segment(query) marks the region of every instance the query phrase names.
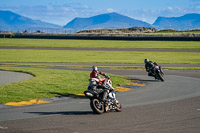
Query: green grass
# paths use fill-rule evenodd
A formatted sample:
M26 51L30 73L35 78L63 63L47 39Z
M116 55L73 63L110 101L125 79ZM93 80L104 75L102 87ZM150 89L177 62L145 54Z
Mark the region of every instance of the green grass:
M59 70L51 69L28 68L10 68L0 67L0 70L8 70L24 72L33 74L35 77L28 80L23 81L9 84L0 86L0 104L4 104L8 102L12 102L27 101L33 99L49 98L59 96L70 94L78 94L83 93L83 91L87 89L88 81L90 72L82 71ZM114 87L118 84L122 84L121 85L125 84L129 82L130 81L122 77L114 75L111 75L111 79Z
M157 48L176 49L200 49L200 43L197 41L123 41L115 40L117 41L109 40L80 40L62 39L64 40L58 39L8 39L0 38L0 47L5 46L25 47L65 47L84 48Z
M200 62L200 53L180 52L136 52L114 51L75 51L53 50L14 50L0 49L0 62L65 62L78 63L76 62L83 63L143 63L144 58L148 58L159 63L176 64L199 64Z

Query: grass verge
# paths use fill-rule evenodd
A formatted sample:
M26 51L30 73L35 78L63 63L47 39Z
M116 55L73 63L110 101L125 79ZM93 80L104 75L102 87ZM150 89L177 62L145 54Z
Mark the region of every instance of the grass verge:
M23 72L30 73L34 75L35 75L35 77L31 79L19 82L4 85L0 86L0 103L3 104L10 102L28 101L32 99L50 98L65 95L72 94L76 95L77 94L83 93L83 91L87 89L88 81L90 72L80 71L62 70L50 69L28 68L18 68L4 67L0 67L0 70L5 70ZM113 83L113 86L117 86L117 84L125 84L129 82L130 81L122 77L114 75L110 75Z
M114 40L116 41L110 40L83 40L63 39L13 39L15 38L10 39L4 38L0 38L0 47L5 46L25 47L65 47L84 48L157 48L176 49L200 49L200 46L198 41L124 41Z
M144 58L148 58L152 60L160 63L173 64L199 64L200 62L200 53L181 52L139 52L111 51L76 51L54 50L16 50L0 49L0 62L58 62L79 63L143 63Z

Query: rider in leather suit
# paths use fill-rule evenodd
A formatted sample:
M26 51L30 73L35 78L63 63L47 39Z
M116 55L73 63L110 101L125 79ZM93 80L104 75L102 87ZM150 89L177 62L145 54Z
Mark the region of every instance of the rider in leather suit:
M107 89L110 89L108 88L107 88L105 84L103 83L102 82L100 76L99 78L99 74L105 76L105 77L108 76L104 73L97 70L99 69L95 66L92 67L92 72L90 74L90 79L95 78L99 79L99 84L95 85L97 84L95 82L92 86L92 89L95 90L98 88L100 88L104 89L104 90L103 94L104 92L103 97L103 101L107 101L106 100L108 94Z
M156 64L157 66L157 63L155 62L153 62L148 59L144 59L145 66L147 73L148 71L148 76L154 76L152 73L152 69L153 69Z

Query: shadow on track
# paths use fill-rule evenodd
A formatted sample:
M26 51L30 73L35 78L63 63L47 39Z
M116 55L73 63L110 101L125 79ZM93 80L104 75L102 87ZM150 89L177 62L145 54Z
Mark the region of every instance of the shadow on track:
M91 115L95 114L91 111L68 111L64 112L25 112L28 113L32 114L45 115Z

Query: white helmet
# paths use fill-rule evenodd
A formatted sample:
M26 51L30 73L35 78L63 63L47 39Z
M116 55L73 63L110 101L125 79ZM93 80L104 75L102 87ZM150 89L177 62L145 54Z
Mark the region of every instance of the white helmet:
M98 68L95 66L93 66L92 68L93 72L94 70L97 71L98 71Z
M149 59L144 59L144 63L150 62L149 61Z

